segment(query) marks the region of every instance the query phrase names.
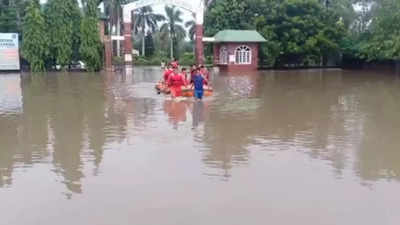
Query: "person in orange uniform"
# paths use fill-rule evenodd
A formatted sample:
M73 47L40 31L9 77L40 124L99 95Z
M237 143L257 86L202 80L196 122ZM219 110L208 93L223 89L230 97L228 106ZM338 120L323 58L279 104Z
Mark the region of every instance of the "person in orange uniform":
M178 68L179 67L179 63L177 59L175 57L171 63L172 67L174 68Z
M195 64L193 64L190 69L190 83L194 82L193 81L193 78L196 73L197 67Z
M200 68L200 72L208 82L210 75L210 74L206 67L203 65L201 65Z
M182 68L181 73L182 77L185 79L185 83L189 82L188 81L188 77L187 70L186 68Z
M167 84L169 77L173 72L172 66L169 64L165 70L163 75L164 81L166 84Z
M182 86L186 85L185 84L185 81L182 75L180 74L179 73L177 68L174 68L174 72L172 72L168 79L168 86L169 86L171 91L171 95L173 98L182 96Z

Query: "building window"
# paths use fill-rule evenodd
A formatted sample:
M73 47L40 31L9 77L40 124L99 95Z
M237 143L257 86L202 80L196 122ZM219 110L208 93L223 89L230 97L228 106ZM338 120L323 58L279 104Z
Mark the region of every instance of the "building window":
M247 46L243 46L245 45L238 47L235 51L236 60L236 64L251 64L251 49Z
M228 64L228 52L226 47L224 46L223 45L220 49L219 62L221 64Z

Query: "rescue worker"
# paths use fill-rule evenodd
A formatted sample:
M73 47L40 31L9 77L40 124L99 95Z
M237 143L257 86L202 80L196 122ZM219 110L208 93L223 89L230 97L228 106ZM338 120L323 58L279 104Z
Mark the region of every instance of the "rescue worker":
M184 79L181 74L180 75L177 68L174 68L174 70L170 75L167 83L170 88L171 94L171 95L173 98L182 96L182 86L184 86L186 84Z

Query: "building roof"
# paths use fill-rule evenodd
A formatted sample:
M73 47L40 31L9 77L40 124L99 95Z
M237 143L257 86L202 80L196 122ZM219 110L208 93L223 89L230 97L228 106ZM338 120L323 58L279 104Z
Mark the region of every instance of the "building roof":
M257 31L253 30L222 30L217 33L214 37L214 41L212 42L266 42L266 39L260 34Z

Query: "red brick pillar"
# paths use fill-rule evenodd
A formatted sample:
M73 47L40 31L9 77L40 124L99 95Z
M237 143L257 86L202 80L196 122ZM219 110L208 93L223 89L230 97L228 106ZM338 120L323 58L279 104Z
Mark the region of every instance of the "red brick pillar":
M104 40L105 32L105 22L104 20L100 20L98 24L99 30L100 39L103 43Z
M196 63L199 64L204 64L204 54L203 37L203 25L197 24L196 25L196 42L195 47L196 51Z
M132 51L133 47L132 42L132 32L131 27L132 23L128 22L129 23L125 22L124 25L124 60L126 65L131 65L132 63Z
M105 63L104 65L106 70L112 70L112 42L110 36L105 36L104 40L105 54Z
M112 45L111 38L109 35L105 35L105 22L106 21L103 20L99 21L99 33L102 44L103 42L104 48L104 69L107 70L111 70L112 68Z
M218 65L219 61L220 61L219 56L219 45L216 43L214 43L213 46L213 64L214 66Z

